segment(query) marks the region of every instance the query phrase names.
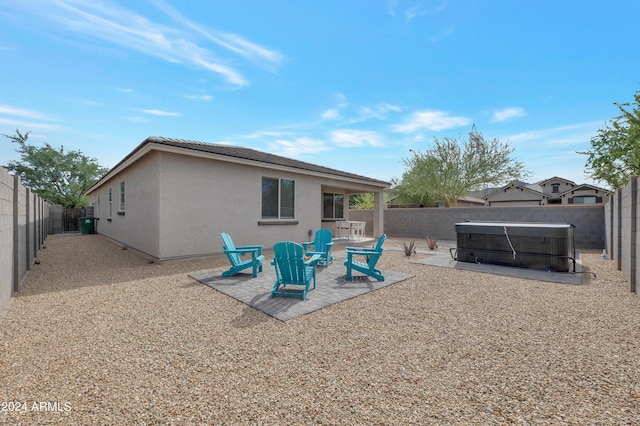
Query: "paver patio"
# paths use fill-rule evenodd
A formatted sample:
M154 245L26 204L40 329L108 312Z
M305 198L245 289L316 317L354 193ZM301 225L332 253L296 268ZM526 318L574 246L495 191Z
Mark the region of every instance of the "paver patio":
M271 294L276 277L274 267L267 262L263 266L263 272L259 273L257 278L253 278L251 273L242 273L229 277L222 277L222 270L215 270L190 274L190 277L227 295L282 321L286 321L323 308L405 280L413 276L399 272L383 271L385 281L380 282L373 278L355 273L352 281L346 281L346 269L342 262L346 256L346 252L340 251L333 254L335 261L328 267L318 265L316 288L308 292L306 300L296 297L279 297L272 298Z

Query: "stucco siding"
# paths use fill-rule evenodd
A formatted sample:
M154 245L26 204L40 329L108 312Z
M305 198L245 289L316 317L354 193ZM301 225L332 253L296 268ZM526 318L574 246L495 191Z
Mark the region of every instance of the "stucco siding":
M160 249L158 257L162 259L186 256L204 255L222 252L223 246L220 237L221 232L229 233L237 245L260 244L270 247L278 241L287 240L302 242L308 239L308 229L319 229L321 221L321 181L313 177L270 169L247 166L171 153L161 153L160 171ZM276 221L263 221L261 214L262 176L269 177L295 180L295 224L279 225L267 225L262 222L283 223Z
M526 190L519 188L507 188L509 189L498 191L487 198L487 202L492 206L505 206L509 205L514 206L530 206L544 204L542 195L539 195L532 191Z
M159 257L160 253L159 240L159 190L158 186L159 164L160 157L158 153L151 153L141 159L134 165L112 178L91 195L91 201L94 206L94 215L100 219L97 224L98 232L114 240L154 257ZM121 210L121 182L125 183L125 209ZM112 198L109 202L109 188L112 192Z

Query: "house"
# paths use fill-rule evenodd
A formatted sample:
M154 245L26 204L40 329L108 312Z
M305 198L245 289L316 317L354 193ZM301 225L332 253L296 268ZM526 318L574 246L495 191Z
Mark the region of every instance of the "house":
M607 190L590 184L577 184L573 181L556 176L536 183L530 184L522 182L513 182L495 190L482 197L485 201L485 206L507 206L570 204L587 204L602 203Z
M331 229L335 234L335 221L348 219L348 195L355 193L374 193L373 231L375 235L383 234L383 191L391 185L387 182L242 147L207 143L160 137L148 137L86 192L93 206L99 233L154 260L164 260L221 253L223 249L220 232L230 233L237 245L262 244L268 249L278 241L287 240L301 242L310 240L313 232L321 227Z
M520 182L513 182L493 191L482 197L485 201L485 206L495 206L538 206L546 204L549 196L542 192L532 188L527 184Z

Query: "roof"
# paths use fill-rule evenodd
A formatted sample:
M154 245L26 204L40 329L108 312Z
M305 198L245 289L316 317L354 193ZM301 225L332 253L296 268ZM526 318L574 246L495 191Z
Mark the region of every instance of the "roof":
M99 181L86 191L88 193L101 184L101 181L127 167L128 163L151 145L151 149L157 149L161 146L172 148L176 148L220 156L223 161L226 156L229 161L245 161L251 163L261 163L309 172L356 180L378 186L389 187L391 183L384 181L370 178L360 175L297 160L244 147L187 140L155 136L151 136L146 139L102 177Z
M568 179L556 176L554 176L554 177L537 182L535 183L538 185L543 185L549 182L554 181L560 181L575 185L576 185L576 183Z
M608 190L594 185L586 184L581 184L564 192L560 194L557 195L560 196L582 190L587 189L595 190L597 192L602 191L603 195L607 194L609 191Z
M505 185L502 187L498 188L494 191L482 197L483 200L486 200L491 197L497 193L505 190L511 188L517 188L528 191L545 198L550 198L547 194L533 189L527 186L517 182L513 182Z

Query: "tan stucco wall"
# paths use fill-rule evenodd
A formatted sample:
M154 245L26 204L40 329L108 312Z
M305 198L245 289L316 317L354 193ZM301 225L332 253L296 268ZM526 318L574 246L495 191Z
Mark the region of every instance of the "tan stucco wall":
M316 178L284 172L170 153L162 153L161 169L160 258L168 258L189 255L202 255L222 252L223 247L220 232L230 233L236 245L261 244L269 247L281 240L307 241L307 231L319 228L321 223L321 198L320 181ZM295 225L261 225L261 184L263 176L295 180Z
M540 186L540 191L553 197L558 197L562 193L569 190L576 186L564 180L558 179L554 179L546 182L544 186ZM557 193L552 192L554 184L559 184Z
M543 197L531 191L526 190L522 190L519 188L508 188L506 191L502 190L491 195L491 197L487 198L487 202L492 206L503 205L503 206L510 205L515 206L538 205L542 202L544 205Z
M114 240L157 258L160 254L158 227L159 193L159 168L160 154L156 152L147 155L141 159L132 167L115 176L90 195L90 201L94 206L94 216L99 218L97 224L98 232ZM125 204L124 215L120 215L120 184L125 181ZM111 216L109 213L108 188L112 188L112 197Z
M604 192L600 191L590 188L581 188L583 189L576 190L563 195L562 198L562 204L568 204L570 198L585 196L604 197Z

